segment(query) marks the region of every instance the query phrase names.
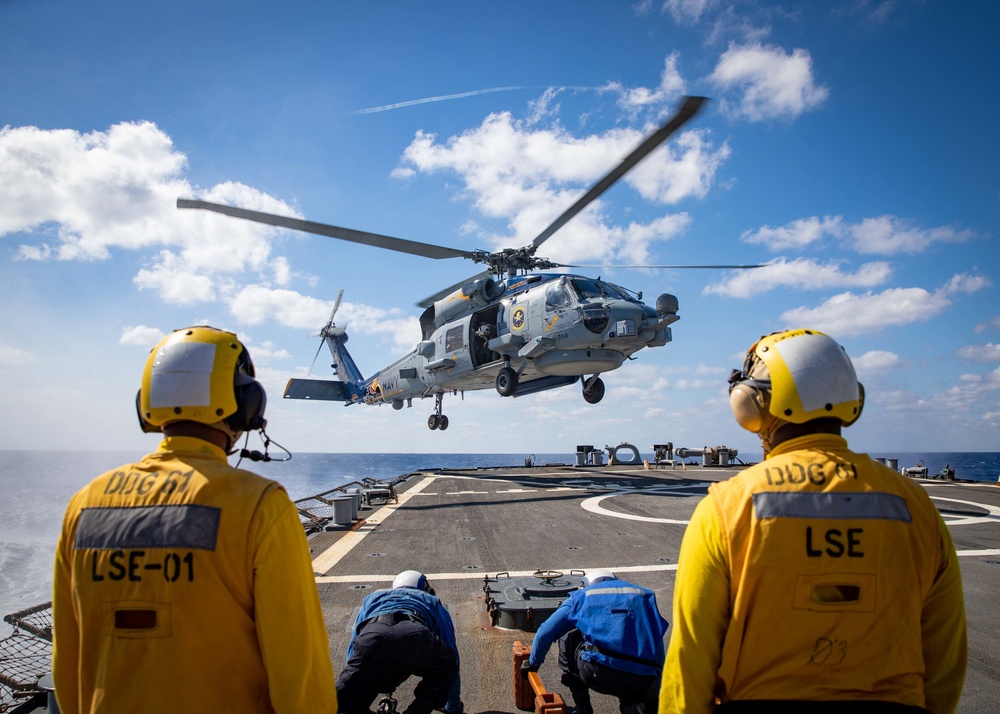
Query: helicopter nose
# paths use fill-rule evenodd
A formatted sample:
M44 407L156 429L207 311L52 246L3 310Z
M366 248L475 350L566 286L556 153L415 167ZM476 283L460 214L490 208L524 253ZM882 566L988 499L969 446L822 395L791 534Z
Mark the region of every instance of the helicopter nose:
M663 293L656 299L656 311L658 315L676 315L679 308L678 300L676 296L668 293Z

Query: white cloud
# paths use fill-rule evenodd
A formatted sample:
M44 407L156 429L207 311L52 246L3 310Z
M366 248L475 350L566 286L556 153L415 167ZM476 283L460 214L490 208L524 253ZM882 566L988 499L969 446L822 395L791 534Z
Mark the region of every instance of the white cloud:
M813 72L811 55L807 50L795 49L789 54L779 47L756 44L731 45L721 58L708 80L723 90L736 88L742 93L735 100L725 99L719 104L723 112L753 121L781 118L793 119L806 111L816 108L825 101L829 93L828 88L816 84Z
M187 159L173 149L170 138L149 122L115 124L106 132L81 133L70 130L44 130L34 127L0 128L0 235L29 230L51 223L57 226L53 236L58 245L33 246L24 252L25 257L50 256L65 260L106 258L111 247L136 249L169 239L169 221L162 221L175 198L187 187L178 177Z
M667 103L686 93L687 85L679 70L680 53L675 51L665 58L663 70L661 74L659 86L652 88L642 87L626 88L616 83L609 84L608 88L620 92L619 106L630 113L638 110L650 108L661 108Z
M850 247L862 254L896 255L901 253L914 254L923 252L936 243L958 243L967 241L975 237L975 233L969 230L960 230L951 225L927 229L917 227L911 221L892 215L885 215L877 217L864 219L857 223L849 223L840 216L809 217L796 220L775 229L766 225L755 231L746 231L740 237L744 242L763 246L772 251L803 248L820 242L826 238L841 239L848 238Z
M663 5L663 9L669 12L676 23L680 24L692 24L696 23L709 11L718 3L718 0L664 0Z
M239 323L251 325L258 325L270 320L289 327L306 330L318 330L327 322L334 303L306 296L291 290L270 288L258 285L251 285L243 288L236 293L229 305L230 312ZM415 318L401 317L398 310L384 310L366 305L343 301L336 315L336 324L352 334L380 335L391 340L395 350L411 350L420 339L419 321Z
M747 243L765 246L769 250L773 252L791 249L800 249L812 244L818 242L828 235L839 235L843 233L841 216L828 216L821 218L814 216L807 218L799 219L778 228L772 228L766 225L754 231L746 231L741 236L741 240Z
M136 346L151 349L157 345L165 336L164 332L157 328L148 327L143 325L125 327L119 340L119 345Z
M942 288L933 292L920 288L896 288L877 293L868 292L859 296L848 292L831 297L815 308L798 308L782 313L782 320L788 325L804 325L840 336L856 335L879 331L886 327L904 325L925 321L942 313L953 303L950 298L955 292L950 286L957 281L964 284L981 288L988 282L961 280L969 276L956 275Z
M33 363L35 359L34 355L24 349L0 342L0 366L12 366Z
M881 350L873 350L851 360L860 379L889 373L903 365L903 360L893 352Z
M988 277L981 275L971 275L964 273L954 275L942 289L944 293L949 295L957 293L971 294L992 285L991 281Z
M802 258L791 260L780 258L763 267L751 270L736 271L717 283L704 287L703 294L717 294L729 297L748 298L778 289L816 290L846 287L873 287L884 283L891 274L891 265L885 262L872 262L863 264L853 273L843 271L839 262L820 263L814 260Z
M971 345L962 347L956 350L956 354L965 359L980 361L1000 361L1000 344L988 343L984 345Z
M287 284L290 274L282 258L271 260L269 239L278 234L278 229L205 212L176 209L176 198L188 196L269 212L297 215L287 204L242 184L227 182L199 191L181 177L187 158L174 149L171 139L152 122L118 123L106 131L83 134L70 130L44 130L34 127L0 128L0 236L25 232L46 236L42 242L20 246L19 258L33 260L106 260L113 250L135 250L162 247L133 279L138 288L156 290L165 302L184 305L216 300L232 292L233 275L250 272L261 281Z
M989 329L995 329L1000 328L1000 316L998 316L982 323L977 324L974 328L974 332L980 333Z
M855 250L860 253L891 255L902 253L913 254L921 253L934 243L958 243L967 241L975 237L975 233L969 230L960 230L951 226L944 226L928 229L920 229L907 220L891 215L884 215L879 217L865 219L849 228Z
M582 191L616 165L646 137L646 131L617 128L601 134L576 138L557 125L539 129L503 113L490 115L478 127L440 143L434 135L419 132L403 154L403 161L421 172L455 171L462 179L466 193L485 217L505 220L512 235L492 236L494 248L525 245L579 197ZM682 133L665 146L657 149L623 179L649 201L666 204L705 196L720 165L730 154L729 146L714 147L703 129ZM545 246L545 255L558 261L604 260L615 261L626 254L645 254L649 243L627 246L618 239L624 229L607 226L600 199L574 219L572 231L560 231ZM663 225L653 221L644 232L638 223L626 230L649 241L663 238Z

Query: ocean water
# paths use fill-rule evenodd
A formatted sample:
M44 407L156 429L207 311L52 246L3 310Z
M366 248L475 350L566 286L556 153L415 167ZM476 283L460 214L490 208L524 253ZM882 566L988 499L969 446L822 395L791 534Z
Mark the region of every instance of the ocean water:
M15 612L51 599L52 561L65 507L70 497L96 475L139 458L143 454L128 452L0 451L0 616ZM298 453L288 462L251 462L245 459L241 466L281 482L294 500L367 478L389 481L403 474L425 469L522 465L529 456L536 463L575 463L575 454L436 454ZM955 470L957 478L996 483L1000 477L1000 453L971 452L967 453L871 453L873 457L897 458L900 467L910 467L922 461L933 475L948 465ZM9 635L10 627L0 621L0 638Z

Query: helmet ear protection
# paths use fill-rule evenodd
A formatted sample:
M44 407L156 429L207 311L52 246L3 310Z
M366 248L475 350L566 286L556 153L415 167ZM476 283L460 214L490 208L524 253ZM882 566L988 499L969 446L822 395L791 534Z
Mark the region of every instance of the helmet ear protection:
M746 383L739 383L732 385L729 397L731 409L739 426L751 432L756 433L760 432L764 427L765 416L769 414L769 392Z
M236 411L231 415L222 421L234 431L242 432L262 429L267 425L263 415L266 407L266 394L262 386L255 379L237 373L234 388L234 394L236 401Z

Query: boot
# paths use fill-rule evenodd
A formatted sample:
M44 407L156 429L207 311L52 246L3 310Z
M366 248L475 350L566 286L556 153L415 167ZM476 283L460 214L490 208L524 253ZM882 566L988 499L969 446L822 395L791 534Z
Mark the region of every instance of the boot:
M572 687L570 690L574 705L574 710L573 714L593 714L593 709L591 704L589 690L585 687Z

